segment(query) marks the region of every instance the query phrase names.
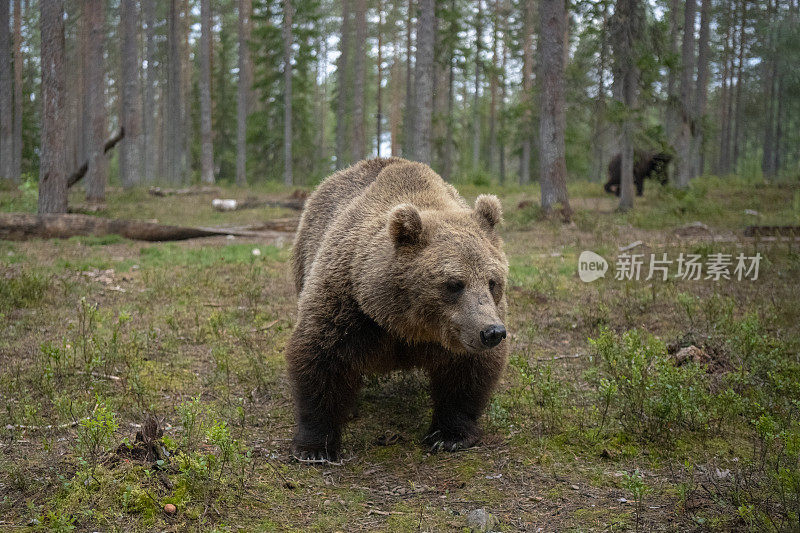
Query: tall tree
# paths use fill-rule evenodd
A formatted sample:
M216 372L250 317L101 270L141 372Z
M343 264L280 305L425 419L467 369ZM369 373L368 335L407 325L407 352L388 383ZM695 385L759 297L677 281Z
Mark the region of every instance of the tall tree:
M214 162L212 120L211 79L211 62L212 18L210 0L201 0L201 28L200 51L200 77L199 81L200 103L201 141L201 182L206 183L214 183Z
M483 0L478 0L475 21L475 29L476 37L474 49L475 56L474 75L474 86L472 116L472 165L473 169L477 169L480 161L481 139L480 89L481 85L481 54L483 34Z
M365 129L365 110L366 58L366 47L362 45L366 42L367 35L366 22L366 0L355 0L355 31L354 64L353 103L353 134L351 145L353 152L353 159L357 161L365 157L366 140Z
M157 164L159 159L160 145L157 141L156 116L156 107L155 98L158 75L156 67L156 55L155 0L142 0L142 6L146 27L145 46L146 66L144 89L143 136L143 166L145 181L150 184L155 180ZM161 119L165 119L162 114Z
M498 141L496 133L497 127L497 113L499 93L499 81L501 61L499 54L499 40L500 0L495 0L492 15L492 64L489 70L490 80L490 99L489 122L489 134L488 167L491 172L497 172L498 150Z
M692 177L702 174L704 163L704 116L706 111L708 88L710 43L711 0L701 0L701 13L700 30L698 44L699 48L697 62L697 79L696 83L693 114L697 123L696 132L692 140L693 146L692 150L693 164Z
M88 25L87 73L86 71L87 85L88 105L84 112L88 118L89 142L87 147L88 159L88 169L86 177L86 197L88 201L100 202L105 200L105 191L108 178L108 164L104 150L104 145L107 134L106 127L105 88L105 65L104 54L106 30L105 25L105 0L84 0L83 5L83 14Z
M14 111L13 136L13 143L14 163L12 176L12 180L19 181L21 178L22 152L22 143L23 91L22 76L23 66L22 55L21 12L21 0L14 0L14 50L13 54L14 68Z
M42 98L43 106L41 136L41 146L38 209L39 214L62 213L67 212L67 178L65 170L66 156L65 85L65 54L64 11L63 0L42 0L40 4L42 87Z
M620 79L614 79L617 86L616 94L625 111L621 131L620 151L621 155L620 168L620 199L619 210L624 211L632 209L634 202L634 182L633 178L634 156L633 135L638 101L639 71L637 65L636 48L641 37L643 22L643 7L639 0L618 0L612 24L614 34L615 74Z
M676 184L677 188L687 188L692 175L691 140L694 123L692 100L693 96L693 85L695 65L695 30L696 0L687 0L685 4L680 73L680 101L678 121L679 127L678 136L676 144L677 158Z
M680 70L680 60L679 41L681 25L680 21L682 16L680 0L670 0L668 18L669 16L669 39L668 48L669 54L668 59L669 63L667 85L667 100L665 122L665 132L668 142L675 143L680 121L680 98L678 81Z
M541 63L540 138L540 164L541 204L544 211L549 212L558 209L563 220L570 220L571 213L566 186L565 133L566 125L565 102L565 27L567 23L564 0L540 0L541 41L540 50Z
M121 0L120 19L121 51L121 73L120 124L126 132L120 147L120 176L123 187L130 187L141 182L142 169L141 146L142 141L141 128L142 113L141 102L139 73L141 64L138 53L139 21L138 9L136 0Z
M12 78L11 59L10 9L9 0L0 0L0 178L11 179L13 175L14 159L13 140L12 133L13 125Z
M292 109L292 20L293 8L291 0L283 0L283 24L282 28L283 46L284 103L284 184L289 186L293 184L292 136L293 138Z
M337 118L336 131L336 168L344 168L351 160L351 152L349 144L351 140L350 131L350 118L349 114L351 101L349 97L350 93L351 69L351 51L353 47L352 24L352 0L342 0L342 16L341 33L339 45L340 54L337 65L337 109L336 114Z
M427 164L431 163L432 120L433 110L434 45L436 38L435 0L419 0L420 9L417 27L417 41L414 80L414 107L412 115L412 123L414 127L412 134L411 155L413 159Z
M522 185L528 184L531 178L530 165L533 141L532 136L533 126L533 68L534 56L533 49L534 43L533 39L534 31L534 0L523 0L523 40L522 93L520 98L522 106L521 137L521 150L519 180Z
M406 83L405 104L403 126L403 155L407 157L412 153L411 146L414 126L412 119L414 88L413 51L412 52L413 41L412 37L414 29L414 0L408 0L407 7L406 30L406 75L405 79Z
M167 70L167 92L165 126L166 124L164 153L166 161L165 169L170 183L177 184L183 180L184 160L183 156L184 146L182 133L183 129L183 87L181 63L181 46L179 10L179 0L169 0L167 44L168 51Z
M382 119L382 104L383 58L383 5L382 0L378 0L378 18L379 16L377 31L378 40L377 45L377 65L376 100L376 153L377 157L381 157Z
M182 149L180 153L182 173L181 180L185 181L190 178L194 165L192 147L194 140L194 123L192 119L193 89L193 78L192 49L190 40L194 16L189 0L183 0L180 9L180 45L181 97L183 105L181 123L179 134L182 142Z
M251 0L238 0L238 86L237 109L237 158L236 185L245 186L247 182L246 176L247 142L247 118L249 111L252 74L252 64L250 59L251 11L252 5Z
M743 116L743 107L742 90L744 83L743 77L745 40L745 31L747 12L747 5L746 0L741 0L739 5L740 17L737 64L735 107L736 111L733 144L733 158L732 163L734 171L738 171L738 164L740 151L741 133L741 123Z
M402 107L403 89L402 61L400 51L400 43L396 41L393 45L393 57L392 66L390 72L390 99L389 124L391 139L391 156L396 157L401 155L401 131L403 119Z

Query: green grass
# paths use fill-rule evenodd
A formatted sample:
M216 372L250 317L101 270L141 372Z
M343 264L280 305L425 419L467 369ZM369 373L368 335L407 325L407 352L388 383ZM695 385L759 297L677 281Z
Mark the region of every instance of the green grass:
M797 224L798 206L788 185L757 186L742 179L701 178L686 193L649 187L633 212L621 215L597 183L570 183L576 222L572 228L540 217L537 186L494 188L480 175L458 188L470 200L484 192L498 192L506 210L505 242L510 263L509 306L511 362L482 422L486 434L482 446L456 454L431 454L419 444L431 412L425 377L415 372L368 378L344 441L344 465L313 467L292 461L287 451L294 421L283 350L296 315L288 245L249 238L196 240L176 243L141 243L114 236L0 243L0 450L0 528L16 526L38 530L214 531L465 530L468 511L484 508L498 519L498 531L553 529L572 531L708 529L793 531L800 508L800 430L799 295L800 256L795 243L740 239L742 229L753 222L743 209L756 209L763 224ZM633 240L642 240L641 253L763 253L762 274L757 282L617 282L611 274L591 284L580 283L575 272L580 251L590 249L612 260ZM157 198L138 190L110 193L106 215L201 225L253 223L289 213L269 209L220 214L210 210L210 197ZM677 238L673 229L697 220L726 233L734 242ZM151 414L165 432L151 441L161 455L147 458L146 445L135 437ZM0 210L34 210L28 191L3 194ZM700 347L711 360L676 363L675 348L690 344ZM224 187L221 196L282 196L289 191L265 187L252 193ZM179 509L173 517L163 511L168 502ZM114 269L102 281L93 270Z

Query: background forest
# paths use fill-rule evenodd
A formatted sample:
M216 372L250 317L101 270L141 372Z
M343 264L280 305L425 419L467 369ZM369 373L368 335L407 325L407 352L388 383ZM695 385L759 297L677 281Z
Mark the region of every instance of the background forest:
M800 532L800 0L399 0L0 0L0 530L25 531L717 531ZM308 191L337 168L377 155L397 155L430 163L470 204L481 194L496 194L504 209L502 236L508 263L508 365L480 423L485 435L477 446L450 455L421 444L432 414L427 375L418 371L368 377L343 438L342 462L310 465L293 458L290 445L296 423L284 349L298 318L291 246ZM669 160L669 185L648 181L642 196L634 196L634 172L643 154ZM609 168L619 168L619 199L603 190Z
M565 119L554 122L563 133L567 177L602 181L609 159L621 149L666 150L679 155L673 174L679 187L700 173L797 178L800 144L800 37L797 0L572 1L565 10L532 0L428 1L389 2L384 0L213 0L42 2L1 0L0 5L0 87L0 176L35 181L40 172L43 88L42 55L51 43L63 69L63 107L51 117L66 143L63 167L68 175L88 160L87 195L102 200L105 182L130 186L155 183L234 182L240 185L282 180L289 184L311 185L335 169L366 157L395 155L427 161L447 179L504 183L537 181L547 146L540 145L541 118L565 112ZM122 126L126 133L118 149L104 156L100 147ZM46 15L55 13L56 26L44 32ZM563 61L547 61L554 49L563 50Z

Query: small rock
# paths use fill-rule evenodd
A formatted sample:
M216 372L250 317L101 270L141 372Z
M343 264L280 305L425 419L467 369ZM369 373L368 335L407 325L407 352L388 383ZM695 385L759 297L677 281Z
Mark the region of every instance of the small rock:
M745 214L753 216L760 216L760 214L758 211L750 209L745 209L744 212Z
M169 504L169 503L164 505L164 512L169 515L173 515L177 513L177 507L173 504Z
M571 489L576 491L580 490L579 486L577 485L571 485Z
M261 250L257 248L254 248L252 251L252 255L257 257L261 255Z
M638 240L624 246L619 247L619 251L622 252L628 251L632 249L642 245L644 241Z
M626 503L629 501L625 498L619 498L617 501L620 503Z
M496 523L495 517L482 508L468 512L470 513L467 516L467 525L470 529L471 532L486 532L491 530Z
M679 350L675 356L675 362L677 366L679 366L689 362L692 362L700 364L704 364L710 362L710 357L701 349L694 345L690 345Z

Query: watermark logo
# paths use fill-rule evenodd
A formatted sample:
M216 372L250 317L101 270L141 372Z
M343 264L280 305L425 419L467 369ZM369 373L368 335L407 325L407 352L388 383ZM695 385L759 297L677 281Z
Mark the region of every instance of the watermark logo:
M592 282L604 276L608 269L608 262L601 256L591 251L584 251L579 255L578 268L578 273L582 282Z
M711 253L704 257L700 254L688 254L680 253L676 259L669 258L667 254L634 254L622 253L617 258L614 268L614 279L620 281L633 281L659 279L664 282L671 277L676 279L694 281L701 280L724 281L736 280L740 281L745 280L756 281L759 276L759 269L762 257L760 252L751 257L741 253L737 255L721 253ZM578 261L578 275L583 282L592 282L604 276L610 265L602 256L590 251L582 251Z

